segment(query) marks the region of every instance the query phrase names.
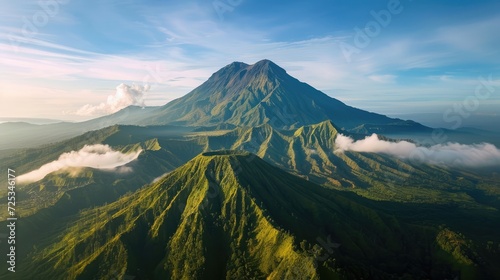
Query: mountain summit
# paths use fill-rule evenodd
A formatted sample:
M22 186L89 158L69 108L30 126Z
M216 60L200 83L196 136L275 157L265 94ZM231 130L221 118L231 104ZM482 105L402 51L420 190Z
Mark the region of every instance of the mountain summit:
M327 120L331 120L341 128L351 129L363 124L384 125L404 122L398 119L392 119L388 117L354 108L347 105L302 82L291 76L282 68L270 60L263 60L251 65L240 62L234 62L226 66L215 73L204 83L186 95L159 108L149 118L143 119L142 124L162 124L171 123L183 125L193 125L208 126L226 123L241 126L255 126L267 123L276 128L295 128L305 125L315 124Z

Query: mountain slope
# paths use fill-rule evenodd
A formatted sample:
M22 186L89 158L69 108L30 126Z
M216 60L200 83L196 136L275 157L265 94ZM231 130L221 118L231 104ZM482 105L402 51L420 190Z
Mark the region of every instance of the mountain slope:
M36 149L25 149L11 156L6 156L0 163L0 168L14 167L18 175L25 174L57 159L63 154L80 150L86 145L102 144L111 146L114 150L127 154L135 151L142 150L138 158L125 167L132 169L134 173L126 172L113 172L88 168L81 168L63 169L49 174L42 180L24 185L18 182L17 194L24 202L16 209L18 214L26 217L52 205L65 196L73 197L68 202L72 209L80 210L76 206L91 206L116 200L120 196L129 191L133 191L145 184L149 183L164 173L169 172L190 160L204 150L204 143L199 144L199 139L185 139L181 136L192 130L172 126L150 127L146 128L133 126L113 126L101 130L89 132L77 137L58 143L49 145ZM0 206L7 204L7 190L0 190ZM0 179L7 180L6 174L1 174ZM93 194L103 199L94 199ZM86 203L79 203L77 199L80 199ZM71 195L77 191L79 195Z
M239 62L235 62L214 73L207 81L183 97L173 101L156 110L151 117L142 120L140 124L156 124L173 123L187 125L203 125L207 126L225 123L241 126L254 126L267 123L276 128L295 128L305 125L317 123L327 120L332 120L341 127L348 128L353 128L363 124L374 124L381 125L402 123L408 126L404 121L365 111L348 106L336 99L330 97L307 84L303 83L287 74L285 70L268 60L262 60L253 65L249 65Z
M340 132L346 134L330 121L325 121L320 123L301 127L297 129L285 130L274 129L269 124L250 128L239 128L221 135L207 136L200 136L207 145L205 151L223 149L244 150L255 154L266 161L287 171L321 185L335 189L352 191L371 199L441 204L458 203L465 207L476 206L485 202L481 197L490 197L492 203L487 203L481 207L492 205L500 210L500 196L494 194L494 190L498 180L492 180L484 176L475 176L437 166L422 164L411 164L406 161L382 154L353 152L335 153L335 139Z
M331 239L342 244L355 244L327 229L330 224L341 223L346 230L357 223L332 220L339 213L330 211L331 203L360 201L361 205L369 205L370 215L388 214L410 223L435 228L444 224L454 232L445 229L439 240L448 253L441 252L450 263L457 259L466 260L465 270L480 264L481 269L488 270L499 257L495 252L498 240L496 223L500 206L495 181L430 166L412 166L391 157L367 153L334 153L335 137L342 131L329 121L290 130L278 130L267 124L251 128L237 128L225 133L206 131L195 132L172 126L147 127L117 126L89 133L65 142L48 146L43 149L30 149L4 163L24 173L58 157L60 153L79 149L86 143L108 144L116 150L126 152L141 148L143 152L132 166L134 173L117 176L88 168L76 177L59 173L51 174L41 181L18 189L22 202L18 211L32 205L43 209L28 217L23 214L19 227L25 229L18 234L24 245L18 252L20 257L29 252L33 255L32 245L42 249L47 245L61 242L67 244L69 239L52 238L62 235L60 230L73 227L92 228L89 216L73 217L83 209L97 217L89 208L110 203L126 192L137 190L143 185L183 164L201 152L225 149L253 151L259 155L235 155L237 164L222 170L223 174L235 174L238 184L228 180L230 187L249 187L253 201L262 200L263 204L256 203L264 212L274 208L272 218L279 227L290 232L296 242L305 239L308 255L315 251L312 244ZM330 188L353 191L376 200L405 202L406 203L379 202L376 211L370 202L348 193L337 193L293 177L264 163L259 157L292 173ZM190 184L202 181L213 181L203 170L208 167L202 164L175 174L189 176L189 180L179 180L181 189ZM342 251L344 268L351 265L365 265L372 261ZM202 204L204 209L217 196L230 197L212 186L206 193L194 195L207 198ZM140 197L135 194L112 204L115 210L129 207ZM463 233L473 241L472 245L459 241L460 249L455 249L449 238L463 240L459 233ZM278 219L299 211L293 207L299 207L301 213L317 213L308 217ZM482 264L468 251L480 253L488 263ZM392 230L400 227L400 222L390 221L385 225ZM129 218L116 222L115 226L133 223ZM141 230L147 232L153 223L149 219ZM309 196L317 192L326 200L317 200ZM77 248L90 248L95 243L86 243ZM44 197L52 197L58 201L53 205ZM188 196L181 199L181 205L188 205ZM296 189L301 187L312 191L297 193ZM99 213L110 210L109 206L99 208ZM427 242L434 240L433 236L424 235ZM350 252L359 252L359 248L348 248ZM280 195L285 195L288 199L276 200ZM169 205L161 204L157 209L165 209ZM377 248L373 252L383 252L384 248ZM357 216L350 211L345 217ZM213 155L217 163L221 155ZM359 229L348 232L353 236ZM30 261L20 263L29 267ZM58 271L50 266L47 271ZM163 196L155 192L155 198ZM34 238L30 232L38 232ZM54 226L47 228L48 221ZM260 187L270 185L263 191ZM452 271L462 270L457 266ZM168 228L176 228L175 223ZM134 213L144 211L135 209ZM363 244L363 253L367 250ZM34 157L40 160L29 160ZM319 206L311 209L311 205Z
M195 132L181 127L169 126L140 127L132 126L116 126L88 133L64 142L47 146L41 149L29 149L13 156L7 157L0 163L0 167L7 168L15 167L20 174L36 169L42 165L56 159L63 153L80 149L86 144L107 144L115 149L126 152L141 148L145 152L138 158L136 169L141 171L139 178L151 180L182 165L200 152L227 149L248 151L255 154L266 161L296 175L329 188L352 191L371 199L419 203L460 204L464 209L472 207L494 207L500 210L500 195L495 191L498 179L455 171L436 166L422 164L416 165L388 156L380 154L351 152L335 153L335 139L339 133L344 133L329 120L321 123L290 130L278 130L267 124L250 128L236 128L230 131L201 131ZM37 202L48 189L43 192L38 191L40 185L51 186L64 186L60 191L74 188L73 184L61 175L55 175L54 179L31 184L27 190L19 189L30 193L24 200L33 201L35 208L47 203ZM47 196L58 197L47 192Z
M52 245L35 254L30 266L19 275L34 276L46 279L97 279L122 278L126 275L152 279L327 279L332 277L381 279L391 277L452 277L450 266L438 259L423 259L442 250L432 245L436 233L400 223L393 217L378 213L343 194L328 190L282 171L247 153L227 151L216 151L200 155L154 184L109 205L84 212L64 234Z

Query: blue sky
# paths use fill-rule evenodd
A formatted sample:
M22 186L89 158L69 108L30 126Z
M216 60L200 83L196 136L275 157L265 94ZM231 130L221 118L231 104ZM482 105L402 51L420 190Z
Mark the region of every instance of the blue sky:
M0 117L33 117L82 120L108 113L128 104L162 105L187 93L207 79L213 72L235 60L252 64L264 58L271 59L297 78L352 106L389 115L413 113L441 113L464 101L473 103L475 89L481 83L479 77L485 77L493 91L469 113L483 115L498 115L500 106L500 1L419 1L415 0L359 1L333 1L190 0L185 1L149 0L101 1L43 0L39 1L4 1L0 13L0 111Z

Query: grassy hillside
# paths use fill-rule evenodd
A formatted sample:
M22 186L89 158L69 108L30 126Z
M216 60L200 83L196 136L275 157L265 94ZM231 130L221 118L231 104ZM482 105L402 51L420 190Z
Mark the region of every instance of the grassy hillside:
M123 173L100 171L89 167L81 170L73 169L68 169L52 173L40 181L24 185L18 185L17 190L18 199L23 202L17 209L17 213L22 216L27 216L54 204L70 190L95 186L107 194L105 195L99 192L95 196L102 196L107 198L96 201L92 198L82 198L89 203L81 205L87 207L106 202L111 202L127 192L135 190L145 184L185 163L204 150L202 145L198 145L198 140L189 140L178 136L186 133L185 129L169 126L144 128L131 126L114 126L100 130L89 132L75 138L41 148L21 150L5 158L0 164L1 169L13 168L20 175L39 168L44 164L58 159L61 154L81 149L84 145L99 144L108 144L115 150L125 153L139 150L143 150L136 161L129 163L128 167L132 168L133 173ZM6 206L7 201L6 194L7 189L0 190L0 206ZM6 181L6 172L0 175ZM161 136L162 140L153 137L153 135Z
M412 279L432 278L451 279L461 271L453 266L460 265L464 254L447 255L457 236L450 231L406 224L394 217L366 206L367 200L326 189L282 171L247 153L242 152L220 151L201 154L155 183L111 204L82 212L61 235L52 238L53 244L35 251L29 264L20 274L29 278L35 276L47 279L119 279L125 275L139 276L145 279L342 279L366 278L375 279L401 278ZM481 275L482 271L472 267L471 275Z
M252 152L261 158L292 173L327 187L341 190L352 191L371 199L407 202L434 203L442 204L453 203L458 203L466 207L491 207L500 208L500 197L497 188L499 182L497 177L482 174L476 175L424 164L416 165L388 156L379 154L351 152L335 153L335 139L340 130L330 120L321 123L290 130L276 130L269 125L247 128L238 128L224 135L205 137L209 150L214 150L227 148Z
M148 183L155 178L180 166L202 151L228 149L248 151L273 164L296 175L329 188L354 192L371 199L417 203L448 204L460 205L463 209L500 209L500 193L497 188L499 180L496 176L476 175L429 165L413 165L395 158L378 154L353 152L335 153L335 139L340 130L330 120L321 123L290 130L278 130L269 125L245 128L236 128L228 132L208 130L193 132L189 129L171 126L138 127L134 126L115 126L85 134L64 142L47 146L43 148L23 150L6 158L0 165L4 168L14 168L18 174L23 174L57 158L62 153L80 149L86 144L102 143L110 145L116 150L127 152L139 149L145 150L135 163L134 188L139 184ZM23 200L32 202L25 205L27 209L35 205L34 210L55 201L63 192L95 181L91 170L86 173L81 173L81 178L71 178L67 172L50 175L44 180L20 189ZM52 197L51 202L46 201L43 197ZM110 182L119 178L111 176ZM130 180L122 176L122 180Z
M143 149L138 159L130 164L134 172L120 175L88 168L74 176L66 172L52 173L41 181L18 188L21 218L19 236L25 241L19 251L20 257L28 254L46 265L45 273L59 274L67 270L73 273L94 273L96 262L100 265L117 254L126 255L127 265L115 268L113 273L141 274L146 272L179 269L182 264L167 264L186 257L168 255L165 250L161 251L162 261L154 267L150 267L129 256L133 241L112 245L113 251L104 250L93 258L94 251L110 238L122 242L123 236L133 236L133 240L146 240L162 209L177 207L167 227L176 232L185 219L183 207L195 209L208 207L215 197L231 197L209 181L219 182L227 174L234 174L226 185L240 189L238 196L251 198L242 202L227 202L236 207L242 203L259 207L253 214L230 214L235 216L250 215L247 219L255 221L255 212L261 211L271 226L265 231L283 234L279 242L288 242L302 264L312 257L315 275L323 278L327 275L367 277L371 275L426 275L489 275L489 279L500 273L494 264L500 260L498 232L499 206L498 178L481 176L425 165L414 165L383 155L350 152L334 154L336 136L341 130L329 121L320 123L289 130L278 130L269 125L221 131L207 128L195 132L172 126L139 127L131 126L114 126L42 148L24 150L2 163L26 172L57 158L61 153L79 149L89 143L104 143L123 153ZM84 269L56 266L51 262L61 257L59 250L63 250L73 236L101 224L103 228L96 232L97 240L82 238L80 245L63 254L70 255L76 251L79 262L94 264ZM249 249L228 244L226 261L236 262L235 270L260 277L272 271L259 265L241 269L241 263L264 257L254 252L238 262L230 256ZM146 188L140 188L189 161L186 166L166 176L178 183L174 200L153 202L163 196L157 193L146 195L146 189L156 188L166 191L163 179ZM376 255L387 254L386 261L393 260L395 252L404 256L408 254L405 250L415 251L407 261L420 263L409 271L399 266L401 262L396 261L383 267L370 268ZM250 235L229 235L226 231L236 220L231 220L228 226L214 229L215 239L224 243L233 238L240 241ZM221 218L211 217L194 220L201 231ZM114 221L112 230L108 220L124 208L134 212ZM208 186L203 192L193 192L192 203L185 185ZM322 185L300 180L262 162L261 158L297 176ZM196 276L209 260L197 260L190 273ZM373 231L388 234L391 238L376 237L369 241L365 240ZM217 262L212 270L225 275L233 270L222 270L223 264ZM240 150L226 155L209 153L222 149ZM337 223L347 230L347 236L330 226ZM208 250L202 238L195 250ZM24 259L23 266L31 267L34 259ZM415 240L426 246L422 248L409 245ZM329 239L342 246L333 250ZM182 234L185 238L194 238L195 232ZM180 242L176 245L168 250L180 251ZM152 211L148 205L162 202ZM208 165L207 160L213 157L216 164ZM122 227L140 221L140 226ZM135 200L148 201L137 207ZM359 223L350 218L359 214ZM377 201L363 199L353 192ZM148 253L133 251L143 257ZM206 154L191 160L202 151ZM262 230L252 223L255 232ZM215 169L214 173L198 171ZM368 213L368 219L357 212ZM46 254L55 254L47 261ZM180 179L181 173L190 179ZM368 245L374 242L378 245L372 248ZM150 213L139 217L137 213ZM340 256L332 252L343 252ZM35 239L31 232L37 232ZM175 232L166 234L173 237ZM158 274L148 274L153 278Z

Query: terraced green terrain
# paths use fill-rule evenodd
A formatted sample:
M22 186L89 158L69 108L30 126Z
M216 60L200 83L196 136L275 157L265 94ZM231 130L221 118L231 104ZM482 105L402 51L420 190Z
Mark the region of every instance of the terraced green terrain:
M260 278L271 275L288 279L296 274L327 279L331 277L400 277L418 274L422 277L450 277L454 275L497 275L495 264L498 259L498 201L494 180L429 166L415 166L386 156L352 152L342 154L334 153L334 140L339 130L330 121L293 130L276 130L268 125L251 128L238 128L221 134L209 132L200 133L172 132L172 127L149 127L115 126L69 140L66 149L78 149L91 139L96 143L108 144L123 152L144 149L138 159L130 164L135 172L121 175L88 168L74 176L67 172L52 173L41 181L21 187L20 192L25 202L20 210L24 217L19 227L29 229L24 236L29 241L20 252L27 275L34 272L55 279L91 279L97 275L104 278L112 276L95 273L143 274L152 279L163 277L201 279L215 275L230 279L237 276ZM28 171L40 165L17 158L7 162ZM224 248L225 259L214 263L206 255L207 250L215 254ZM62 145L51 145L42 149L55 153L47 161L56 159ZM388 264L381 269L376 259L385 254ZM427 258L427 263L408 270L409 263L422 262ZM42 151L36 150L25 150L25 158ZM150 260L148 248L165 247L159 252L153 251ZM409 255L403 265L398 255ZM400 195L391 195L391 186L399 191ZM265 250L271 243L277 244L275 250ZM233 151L223 152L225 146ZM184 248L186 242L194 246ZM193 262L187 270L184 265Z
M367 201L345 193L329 190L289 174L246 152L219 151L203 153L158 181L113 203L81 212L57 238L52 237L52 244L34 254L29 264L21 273L29 278L37 276L46 279L109 279L131 275L147 278L198 279L286 279L355 278L421 277L443 278L454 276L453 265L475 276L483 273L474 267L479 257L459 235L448 229L437 229L430 226L414 225L400 220L394 216L366 206ZM461 246L457 252L454 246Z

